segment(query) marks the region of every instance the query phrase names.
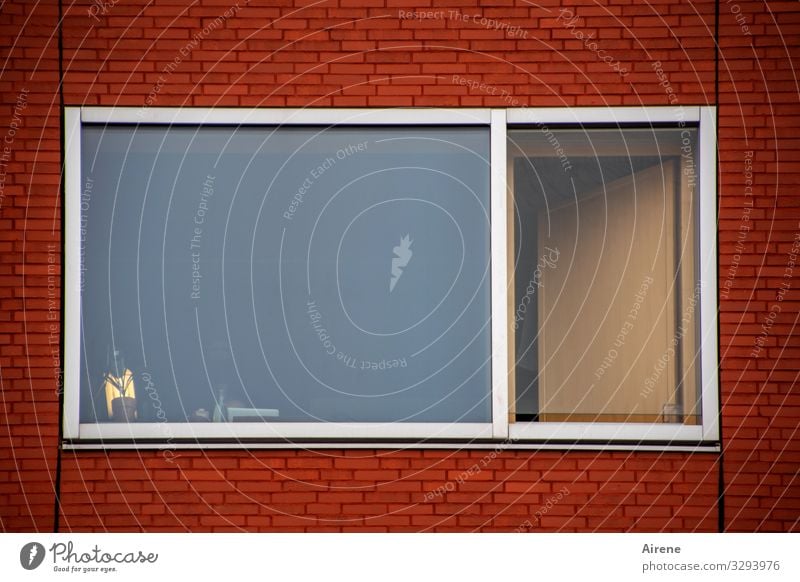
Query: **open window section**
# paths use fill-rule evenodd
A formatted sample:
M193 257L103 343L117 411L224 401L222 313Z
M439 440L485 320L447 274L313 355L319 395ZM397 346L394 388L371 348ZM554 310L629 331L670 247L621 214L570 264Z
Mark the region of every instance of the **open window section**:
M381 127L82 124L81 135L80 423L84 424L189 423L197 425L228 423L423 423L491 425L489 127Z
M667 423L701 425L699 314L697 128L597 127L587 126L568 128L538 127L508 131L508 179L513 219L513 313L509 319L509 343L512 347L511 422Z

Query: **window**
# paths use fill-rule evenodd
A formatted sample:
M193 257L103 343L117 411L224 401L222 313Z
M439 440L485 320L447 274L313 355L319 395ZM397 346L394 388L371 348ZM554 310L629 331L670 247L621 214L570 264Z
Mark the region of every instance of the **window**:
M72 440L369 439L706 442L716 440L716 330L713 114L711 109L668 109L484 110L283 110L67 108L65 437Z

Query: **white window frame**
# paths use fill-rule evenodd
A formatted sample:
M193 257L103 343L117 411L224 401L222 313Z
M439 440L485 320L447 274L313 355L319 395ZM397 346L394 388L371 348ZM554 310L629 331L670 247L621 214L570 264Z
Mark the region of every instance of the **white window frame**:
M136 443L182 440L212 444L224 439L248 447L247 441L330 439L340 441L393 439L409 441L502 441L521 444L606 442L614 448L625 442L635 447L646 443L714 445L719 440L718 407L716 161L716 111L714 107L543 108L486 109L474 108L434 109L304 109L65 107L65 195L64 224L65 248L64 395L63 438L79 447L81 442L125 441ZM222 124L275 125L484 125L490 129L491 264L492 422L483 423L293 423L289 422L227 423L80 423L80 253L81 131L82 123L218 125ZM701 286L701 378L702 426L653 423L613 423L509 422L508 339L507 197L506 174L507 130L515 125L545 124L554 129L558 124L627 123L671 123L699 126L699 251Z

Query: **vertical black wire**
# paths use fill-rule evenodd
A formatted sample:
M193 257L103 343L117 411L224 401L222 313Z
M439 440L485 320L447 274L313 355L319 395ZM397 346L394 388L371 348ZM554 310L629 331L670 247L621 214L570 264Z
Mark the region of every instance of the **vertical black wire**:
M59 366L59 376L61 383L57 385L58 393L58 435L56 469L54 489L54 506L53 531L58 532L60 527L62 455L65 377L64 371L65 337L64 329L65 315L65 259L66 255L65 216L65 167L66 163L65 150L65 138L64 115L65 110L64 97L63 40L63 13L62 0L58 0L58 63L59 85L59 128L61 172L60 187L61 210L60 221L61 265L60 290L61 295L60 316L60 332L59 345L60 349Z
M720 450L718 458L718 487L717 500L718 522L718 532L722 534L725 530L725 484L723 435L722 396L721 382L719 379L717 384L718 398L718 418L719 444ZM720 0L715 0L715 9L714 41L715 57L715 70L714 91L716 118L716 133L715 146L719 152L719 115L720 51L719 42ZM718 216L719 196L720 190L719 157L717 154L717 166L712 170L717 173L715 196L715 213L716 217L715 224L719 225ZM719 297L716 307L717 317L717 345L721 346L720 337ZM719 227L716 231L717 245L716 261L717 265L717 273L720 273L719 248ZM717 368L719 373L721 355L718 350ZM718 285L718 281L713 281L709 284Z

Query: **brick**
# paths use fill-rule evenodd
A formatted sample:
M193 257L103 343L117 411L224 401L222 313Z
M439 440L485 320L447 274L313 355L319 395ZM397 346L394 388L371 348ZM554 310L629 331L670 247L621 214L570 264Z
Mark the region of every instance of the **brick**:
M300 450L186 451L170 466L156 451L66 452L62 474L62 528L67 531L352 531L513 531L518 511L535 511L563 486L571 491L537 526L537 531L715 531L717 470L716 455L518 451L505 451L479 472L462 479L454 491L421 503L425 493L459 477L487 453L465 449L452 451L337 451L331 454ZM400 8L425 9L407 0L339 0L323 7L250 6L204 36L168 77L156 105L395 107L507 107L504 99L451 82L453 73L509 91L521 106L666 105L669 101L651 64L658 59L682 105L714 103L714 3L688 5L677 0L661 0L655 5L601 1L572 7L579 17L576 26L631 71L623 80L554 16L519 1L486 2L459 0L457 10L521 26L528 35L516 38L475 24L373 18ZM781 283L800 215L795 186L800 182L797 93L783 39L797 33L794 3L771 4L776 20L752 2L742 1L754 37L747 37L727 8L720 12L719 196L720 291L737 254L738 268L720 305L721 382L725 432L726 528L731 531L798 531L797 435L800 407L790 399L800 370L800 350L792 345L798 302L788 296L758 358L749 356ZM60 244L60 185L59 117L52 107L58 96L58 55L51 38L58 17L52 6L21 2L7 7L3 33L26 41L7 50L9 65L0 82L0 136L9 128L9 115L23 85L30 90L0 196L0 363L3 380L0 450L14 450L14 464L0 460L0 521L6 531L48 531L53 521L52 489L58 433L57 403L48 343L47 244ZM64 11L65 100L68 105L142 105L167 65L189 40L230 6L215 0L199 0L187 10L175 5L116 4L99 26L88 26L85 6ZM744 197L744 151L753 150L753 207L745 249L737 249ZM260 515L261 504L309 515ZM225 504L224 516L210 514L215 504Z

